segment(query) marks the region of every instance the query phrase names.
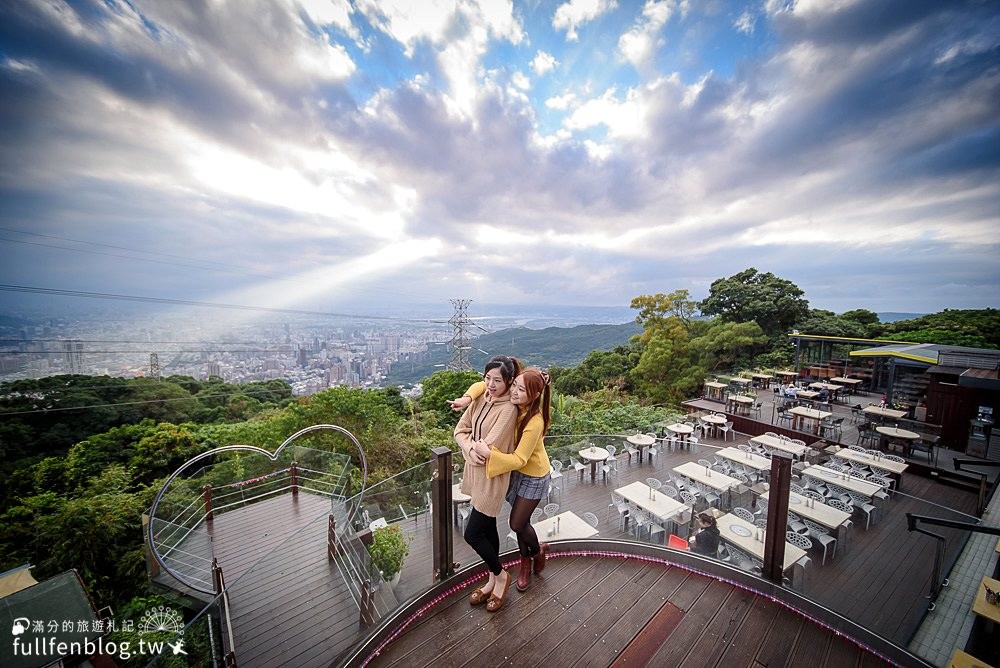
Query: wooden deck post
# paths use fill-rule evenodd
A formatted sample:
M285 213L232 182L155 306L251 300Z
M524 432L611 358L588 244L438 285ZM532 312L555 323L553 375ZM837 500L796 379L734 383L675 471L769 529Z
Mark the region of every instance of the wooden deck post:
M331 512L328 517L328 557L331 561L337 556L336 533L336 524L334 515Z
M298 491L298 476L297 461L292 461L290 466L291 488L293 498L297 497Z
M366 626L369 626L375 623L375 608L374 597L371 588L371 580L366 579L361 584L360 623Z
M217 558L213 557L211 568L214 586L217 594L222 592L225 587L224 578L221 566L219 564Z
M431 496L433 559L433 579L442 581L455 573L453 534L451 523L452 493L452 451L446 447L437 447L432 449L432 483Z
M212 508L212 486L209 484L203 486L203 497L206 514L206 520L210 521L214 519Z
M783 567L785 547L785 534L787 529L788 509L792 464L791 457L776 452L772 454L767 517L768 521L765 536L764 555L762 573L763 577L779 585L783 582Z

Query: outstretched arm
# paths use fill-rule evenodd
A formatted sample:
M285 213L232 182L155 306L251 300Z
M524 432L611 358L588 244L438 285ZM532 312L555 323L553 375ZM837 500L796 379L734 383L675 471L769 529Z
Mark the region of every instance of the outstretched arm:
M486 385L484 381L477 381L471 385L461 397L447 401L451 408L456 411L465 410L473 401L484 393L486 389Z

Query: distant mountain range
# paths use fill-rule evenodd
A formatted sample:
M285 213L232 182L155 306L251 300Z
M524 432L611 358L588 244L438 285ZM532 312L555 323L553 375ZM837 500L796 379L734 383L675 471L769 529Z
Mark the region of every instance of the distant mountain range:
M481 370L491 356L501 354L514 356L528 365L546 368L552 366L576 366L593 350L610 350L618 346L627 344L632 336L642 331L638 324L632 322L618 325L580 325L572 327L548 327L541 329L531 329L524 327L511 328L479 336L470 342L469 360L474 369ZM448 363L452 356L442 345L439 350L432 350L426 363L397 364L384 382L385 385L408 385L419 381Z
M886 312L884 313L877 313L880 322L887 323L903 320L912 320L928 314L922 313L890 312Z

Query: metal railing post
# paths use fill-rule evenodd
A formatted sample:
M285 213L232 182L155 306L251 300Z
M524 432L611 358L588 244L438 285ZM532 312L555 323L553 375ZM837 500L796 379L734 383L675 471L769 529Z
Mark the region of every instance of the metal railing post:
M366 626L374 624L376 620L374 596L371 590L371 580L366 579L361 584L360 623Z
M764 540L764 549L762 573L763 577L779 585L783 583L783 567L785 548L785 535L787 528L789 494L790 490L792 459L776 452L772 454L768 506L768 522Z
M335 559L337 555L336 532L336 521L333 513L330 513L328 517L328 558L331 560Z
M291 490L293 498L297 498L298 490L298 470L296 461L292 461L290 465Z
M944 527L994 535L1000 535L1000 527L994 527L953 520L906 513L908 531L920 533L936 539L936 548L930 590L928 597L931 601L929 605L929 610L934 610L935 602L941 588L948 585L948 580L941 578L943 559L943 551L947 539L943 536L917 526L919 522Z
M452 489L452 451L446 447L437 447L432 449L433 460L432 465L432 488L431 497L433 533L433 576L435 580L443 580L453 575L456 567L453 558L453 534L451 525Z
M212 487L209 483L202 487L203 494L203 498L205 506L206 516L206 520L210 521L214 519L214 516L212 510Z

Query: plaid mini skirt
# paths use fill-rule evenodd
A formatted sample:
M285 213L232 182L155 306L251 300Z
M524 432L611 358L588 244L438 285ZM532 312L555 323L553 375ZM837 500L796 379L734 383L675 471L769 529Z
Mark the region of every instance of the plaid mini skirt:
M514 470L511 475L506 499L512 506L516 497L532 500L537 500L547 497L549 490L550 476L548 473L540 477L529 476Z

